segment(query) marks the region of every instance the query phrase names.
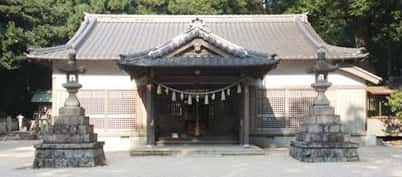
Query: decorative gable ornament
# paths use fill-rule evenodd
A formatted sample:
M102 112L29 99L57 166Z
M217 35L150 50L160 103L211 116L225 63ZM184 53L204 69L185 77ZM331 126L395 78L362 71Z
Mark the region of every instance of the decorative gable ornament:
M198 18L193 19L189 25L189 26L186 32L189 32L195 29L202 30L208 33L210 33L210 30L207 29L205 24L203 20L197 17Z
M206 48L213 53L224 56L231 56L243 58L248 56L248 52L246 49L226 40L219 36L209 31L203 21L203 20L195 17L189 25L188 29L183 34L179 35L167 42L149 51L147 55L152 58L173 57L181 51L186 51L186 49L192 47L196 53L201 52L201 48Z

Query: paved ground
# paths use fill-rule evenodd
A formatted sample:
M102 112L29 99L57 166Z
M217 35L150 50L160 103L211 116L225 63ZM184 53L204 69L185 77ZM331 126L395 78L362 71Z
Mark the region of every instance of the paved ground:
M221 157L210 156L172 157L130 157L127 152L107 150L106 155L108 165L103 167L66 169L45 169L35 170L30 168L33 160L33 150L32 145L35 141L7 141L5 142L0 142L0 177L81 177L79 176L89 177L93 176L100 177L136 176L141 177L236 177L261 177L265 176L274 177L278 176L283 177L293 176L302 177L402 177L402 148L390 147L365 147L360 149L361 161L350 163L301 163L289 157L287 149L275 149L267 150L267 155L263 156L245 156L235 157L231 156Z

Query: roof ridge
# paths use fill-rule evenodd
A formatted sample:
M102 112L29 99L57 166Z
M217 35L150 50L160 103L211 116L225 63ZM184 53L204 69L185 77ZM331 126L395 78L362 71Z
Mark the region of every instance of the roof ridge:
M95 18L99 21L105 22L112 21L117 21L128 22L132 21L136 22L141 21L157 21L159 22L164 21L169 22L176 21L191 22L187 19L201 18L208 21L222 21L223 18L226 21L274 21L289 22L293 22L297 19L302 19L302 21L307 21L307 13L295 14L238 14L216 15L180 15L158 14L145 15L143 14L100 14L86 13L85 11L85 18L90 17Z
M65 44L70 45L75 49L81 44L83 40L91 30L94 26L97 20L97 19L90 16L87 16L85 12L84 14L85 14L84 20L81 23L80 27L79 28L74 34L72 38Z

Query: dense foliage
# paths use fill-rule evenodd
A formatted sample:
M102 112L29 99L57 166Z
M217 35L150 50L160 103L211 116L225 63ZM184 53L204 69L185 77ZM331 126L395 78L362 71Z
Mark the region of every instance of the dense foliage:
M386 78L390 75L402 75L402 53L400 49L402 48L402 0L388 0L384 1L374 0L313 0L296 0L294 4L286 10L289 12L308 12L310 20L314 27L327 42L341 46L360 47L365 47L370 54L369 61L375 66L378 74Z
M46 68L35 66L31 63L21 62L22 57L29 47L42 47L53 46L65 43L73 34L78 27L85 12L95 13L138 14L258 14L303 13L308 12L310 20L314 27L327 42L337 45L355 47L366 47L370 53L369 61L376 66L377 74L384 76L391 74L401 74L402 58L402 19L402 0L388 0L384 1L374 0L249 0L0 0L0 70L1 74L0 82L7 83L10 88L22 87L25 93L33 89L50 87L50 83L33 87L32 83L43 83L43 81L37 82L36 79L50 79L48 75L44 76L38 74L49 73L43 71L39 72L35 69L47 70ZM1 105L11 105L4 101L3 97L17 105L13 99L7 99L11 93L4 93L0 89L1 96L0 110L9 110ZM25 95L16 90L11 89L10 92L15 92L15 95ZM16 74L20 77L19 81L12 79Z
M394 114L396 116L402 119L402 90L398 90L400 91L395 92L389 96L387 98L387 106L389 106Z

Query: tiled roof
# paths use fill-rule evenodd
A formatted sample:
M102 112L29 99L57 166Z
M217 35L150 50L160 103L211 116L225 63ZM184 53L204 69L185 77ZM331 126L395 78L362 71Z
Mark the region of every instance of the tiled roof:
M279 59L316 59L316 52L318 48L322 47L326 49L326 53L327 59L351 59L362 58L368 55L362 49L356 48L348 48L329 45L320 38L308 22L306 14L278 15L112 15L86 14L85 19L76 33L65 45L55 47L39 49L32 49L27 55L28 58L44 59L68 59L68 54L72 49L76 52L78 60L119 60L121 54L125 54L136 53L157 47L177 36L184 33L191 21L196 18L200 18L205 22L206 26L211 32L224 39L252 51L257 51L263 53L277 54Z
M222 67L233 66L269 66L277 64L280 60L275 60L275 54L264 54L248 50L222 38L209 31L201 19L195 18L191 23L187 31L177 36L165 43L159 46L149 50L130 54L122 54L119 64L132 66L143 67L209 67L218 66Z

